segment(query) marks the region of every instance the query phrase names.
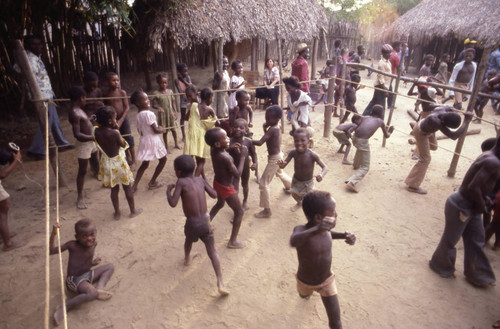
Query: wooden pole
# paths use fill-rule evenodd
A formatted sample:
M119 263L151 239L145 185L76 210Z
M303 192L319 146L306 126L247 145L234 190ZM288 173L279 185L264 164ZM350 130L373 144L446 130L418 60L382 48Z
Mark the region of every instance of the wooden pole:
M20 40L14 40L14 52L16 61L24 74L32 97L37 113L39 125L44 139L45 141L45 127L46 125L45 114L48 110L46 103L38 100L43 99L40 88L37 82L34 74L29 63L27 55L22 45ZM54 173L56 173L57 161L55 156L56 146L51 130L49 128L49 160ZM66 179L61 166L59 165L58 175L61 186L68 187Z
M326 58L328 59L330 58L329 55L328 43L327 40L326 32L322 27L322 35L324 43L324 47L326 54Z
M313 42L312 53L312 59L310 76L310 80L314 80L316 76L317 62L318 44L318 38L315 37Z
M329 105L325 107L324 116L324 130L323 137L329 137L331 129L331 122L333 109L333 105ZM337 68L337 58L334 58L334 70L335 74L330 76L328 87L327 100L327 104L333 104L335 85L335 79Z
M341 123L343 116L344 118L344 97L345 89L346 77L347 71L346 73L347 68L346 61L343 61L342 70L342 78L340 86L340 91L339 102L338 107L339 105L339 120ZM350 76L349 79L350 81Z
M483 78L488 64L488 60L489 56L492 51L493 47L489 47L484 49L480 63L477 71L476 78L466 112L472 113L473 111L477 96L481 87ZM465 139L469 123L466 123L465 131L458 139L453 157L448 172L448 177L454 178L458 162Z
M176 59L175 52L175 45L173 40L169 38L168 41L168 56L170 60L170 64L171 68L172 76L171 82L173 87L174 93L175 93L179 92L176 90L174 82L177 77ZM176 104L176 108L179 112L180 110L180 96L176 94L175 98Z
M278 46L278 63L280 78L281 80L279 84L280 101L280 105L283 109L284 102L283 87L281 82L283 78L283 72L282 67L283 69L282 62L281 42L281 40L278 36L277 40ZM285 121L283 116L282 115L281 122L281 132L284 133L284 125Z
M258 53L258 38L253 38L252 41L251 61L251 70L254 71L258 71L257 59Z
M218 68L218 71L221 75L222 77L223 71L223 42L224 44L223 38L220 38L218 42L217 53L216 60ZM226 91L219 91L217 97L217 105L216 103L217 109L217 117L221 118L224 117L223 109L224 105L224 100L226 93Z

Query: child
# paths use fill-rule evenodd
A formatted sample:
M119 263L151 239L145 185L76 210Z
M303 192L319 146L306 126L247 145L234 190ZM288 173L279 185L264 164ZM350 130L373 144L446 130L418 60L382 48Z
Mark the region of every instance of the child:
M484 108L487 104L489 100L489 98L483 97L479 95L477 95L476 102L474 106L474 110L476 114L477 118L472 122L476 123L480 123L484 113ZM491 69L487 74L486 78L483 82L481 87L480 92L485 93L489 93L489 94L493 93L494 89L490 87L488 82L496 76L497 72L495 69Z
M99 100L88 100L88 98L100 98L104 96L100 88L98 87L99 81L97 74L90 71L84 72L83 81L84 85L83 87L85 91L87 100L85 105L83 108L89 118L92 118L100 107L104 106L103 102Z
M414 166L405 180L408 191L419 194L427 194L427 191L420 187L425 177L431 159L430 150L437 150L437 144L431 144L430 139L438 130L451 139L456 140L465 130L472 117L472 113L466 111L463 125L459 128L461 121L459 114L453 112L450 107L444 106L436 109L432 113L415 125L413 132L416 140L416 144L419 154L418 162ZM454 129L458 128L456 131L452 132L450 128Z
M356 240L355 235L347 232L341 233L330 231L336 225L337 215L335 202L328 192L320 191L312 191L304 196L303 203L303 210L307 220L306 225L299 225L294 228L290 241L291 246L297 248L298 262L298 270L296 274L297 288L300 297L305 298L309 298L316 290L320 295L328 316L330 328L341 328L340 311L335 280L335 274L331 272L332 250L332 239L343 239L348 245L354 245Z
M449 79L448 64L450 60L450 56L448 53L444 53L441 57L441 59L438 70L437 74L433 77L440 83L443 84L447 84Z
M253 112L252 108L248 105L250 100L250 97L247 91L243 90L238 90L236 93L236 98L237 104L234 108L229 111L229 120L232 128L236 119L240 118L245 119L248 123L248 127L253 127L252 121L253 119Z
M431 68L435 58L434 55L430 54L427 54L424 58L424 63L422 66L419 71L419 76L424 76L428 77L432 76Z
M111 198L115 212L114 217L117 221L121 216L118 196L120 183L123 187L130 210L130 217L134 217L143 212L142 209L135 209L133 190L131 185L134 181L133 175L125 158L125 149L129 146L118 130L118 124L116 120L116 112L113 107L107 106L99 109L96 114L96 120L99 126L94 131L94 137L98 148L101 152L100 165L98 176L106 187L111 186Z
M205 193L206 191L213 199L217 195L215 190L203 179L199 177L193 177L193 173L195 168L195 164L192 157L187 155L181 155L174 160L174 167L175 173L178 179L176 183L168 185L166 193L168 202L171 207L176 207L180 197L182 199L183 209L186 219L186 223L184 227L184 232L186 237L184 246L185 256L185 265L189 266L192 260L190 255L192 244L200 239L204 243L216 275L219 293L224 296L230 294L225 288L223 282L219 258L218 254L215 248L213 229L210 224L209 216L207 212L207 207Z
M293 76L288 78L284 78L283 82L288 93L287 98L288 106L292 114L291 121L292 125L292 129L291 134L297 129L301 127L305 127L309 125L309 115L308 106L312 105L312 101L310 97L306 93L301 90L301 85L296 77Z
M153 107L158 109L157 115L158 119L158 126L163 127L165 131L163 134L164 144L168 151L169 151L167 139L167 135L169 131L171 132L174 140L175 148L180 149L178 143L176 130L177 126L176 119L177 121L177 113L173 96L173 90L167 89L168 81L168 74L159 74L155 77L159 87L159 89L153 93L156 97L153 100Z
M265 208L261 211L253 216L257 218L268 218L272 216L270 205L270 184L275 175L279 177L285 188L285 192L289 192L291 185L291 178L278 166L278 161L283 159L283 154L280 149L281 139L281 133L279 125L279 122L282 117L282 110L279 106L275 105L266 109L265 118L265 123L263 124L264 136L259 140L254 140L252 141L254 145L260 146L266 143L268 154L268 162L261 177L259 185L260 193L260 207Z
M474 78L476 73L477 65L473 60L475 55L475 50L472 48L467 48L464 53L464 60L456 64L449 80L449 85L453 87L469 90L471 90L474 83ZM454 98L454 108L460 110L462 109L462 102L468 99L468 97L460 92L456 92L450 89L449 93L449 97L445 98L442 102L443 104L447 101Z
M137 159L142 162L137 172L136 178L132 188L133 193L137 191L137 187L145 171L148 167L150 161L157 159L159 160L158 164L150 181L147 187L151 190L156 189L164 185L157 180L166 163L166 159L167 151L159 135L160 134L165 133L165 129L158 126L155 114L150 109L150 102L148 97L143 91L135 91L132 95L130 100L132 104L136 105L138 109L138 113L136 117L138 131L140 136L140 140L137 155Z
M314 163L317 163L322 168L322 172L315 177L318 182L321 182L328 170L326 165L321 160L318 155L309 149L309 132L305 128L300 128L295 131L293 137L294 139L295 149L290 152L285 160L279 160L278 164L281 169L284 169L293 157L294 161L294 173L291 184L291 195L298 203L290 209L294 212L301 207L303 196L314 189Z
M346 84L345 93L344 95L345 99L344 104L345 102L346 111L344 116L339 123L344 123L348 118L351 113L358 113L358 112L355 106L356 100L356 90L360 89L365 87L359 85L361 79L358 74L354 74L350 76L352 81Z
M177 71L177 79L174 81L176 89L178 93L185 93L186 88L192 84L191 79L188 73L188 69L187 65L183 63L180 63L176 65ZM188 104L187 95L180 96L180 111L181 115L180 120L180 124L182 136L182 140L185 141L185 126L184 122L188 120L187 114L187 106Z
M243 67L241 61L239 60L235 60L231 63L231 67L233 71L233 76L231 77L230 84L230 89L244 89L246 82L243 76L242 75L243 71ZM236 95L236 91L232 91L232 92L229 97L228 102L228 106L230 112L237 104Z
M387 129L383 119L384 117L384 110L383 106L378 104L373 106L371 114L369 116L363 117L355 131L353 138L353 142L356 149L353 166L358 171L345 182L347 189L358 194L358 190L356 184L360 182L369 171L370 161L370 155L369 138L376 132L378 128L381 128L385 137L389 138L394 129L393 125Z
M129 111L129 105L126 92L120 88L120 81L118 75L113 72L108 72L106 75L108 82L108 92L103 97L121 97L121 98L105 100L105 104L111 106L115 109L117 117L117 122L120 134L125 135L123 138L127 141L129 147L126 152L127 156L127 161L133 171L135 169L136 159L134 147L135 146L134 139L132 135L129 121L127 116Z
M88 219L81 219L75 223L75 240L71 240L60 246L61 252L68 250L69 254L66 282L66 288L78 295L66 301L66 310L69 311L77 307L82 304L96 299L101 300L109 300L113 295L111 292L104 290L104 288L114 272L114 266L110 263L97 267L92 270L91 268L101 263L101 257L94 258L95 249L97 244L96 237L96 227L92 220ZM50 255L59 253L58 248L54 246L54 240L62 224L58 223L53 226L52 233L50 237ZM63 307L59 304L53 316L53 320L56 327L63 319ZM95 286L92 284L96 282Z
M205 162L210 156L210 148L205 141L205 131L214 127L216 121L213 109L209 106L212 102L213 98L213 91L209 88L205 88L200 92L201 101L198 106L197 88L193 85L191 85L186 88L186 95L191 105L190 109L186 113L186 117L189 121L189 128L184 146L184 154L195 156L196 160L196 169L194 175L205 178L204 171L204 166Z
M74 138L78 141L75 143L78 161L78 171L76 180L77 186L77 198L76 205L78 209L86 209L87 206L84 200L83 191L85 175L90 158L91 169L96 177L99 170L98 156L97 149L94 142L93 131L93 126L86 112L82 111L86 103L85 91L80 87L74 86L69 89L68 93L71 101L71 108L69 112L68 119L72 126Z
M230 140L230 146L237 145L244 145L248 150L248 154L245 158L245 162L241 176L241 184L243 188L243 202L242 207L245 211L249 209L247 203L249 188L249 182L250 170L254 170L258 180L258 160L254 145L253 144L251 139L245 136L248 131L248 126L246 120L238 117L233 124L232 136ZM239 161L240 155L235 148L230 147L229 152L236 164ZM240 177L234 177L234 185L237 192L238 190ZM249 160L250 156L252 160L252 166Z
M361 122L362 118L359 114L354 114L351 120L352 123L341 124L333 129L333 134L341 145L337 153L344 153L344 158L343 156L342 164L348 165L352 165L352 162L348 161L348 156L350 151L351 145L349 139L352 138L351 134L358 126ZM345 146L345 151L343 150Z
M243 145L239 144L233 144L232 148L237 148L240 155L237 168L232 158L226 150L229 145L229 139L226 133L223 129L216 127L208 130L205 135L205 141L211 148L211 154L214 173L214 177L213 184L214 188L217 193L217 202L210 211L211 221L226 202L234 212L233 221L232 219L233 226L230 238L227 247L233 249L239 249L244 247L243 243L236 240L241 225L242 217L244 212L233 183L235 179L240 179L245 164L248 153L248 149Z

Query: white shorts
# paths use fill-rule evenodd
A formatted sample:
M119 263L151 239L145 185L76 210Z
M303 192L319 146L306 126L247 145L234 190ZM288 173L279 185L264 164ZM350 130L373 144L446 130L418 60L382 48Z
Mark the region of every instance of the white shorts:
M90 159L92 153L97 152L97 148L94 141L82 142L76 141L75 146L76 146L77 156L78 159Z

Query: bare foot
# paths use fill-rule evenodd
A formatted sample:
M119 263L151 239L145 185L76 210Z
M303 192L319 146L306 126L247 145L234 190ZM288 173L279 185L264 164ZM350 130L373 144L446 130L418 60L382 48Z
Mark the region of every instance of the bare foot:
M97 299L103 301L110 299L113 295L111 292L100 289L97 290L98 294Z
M54 325L56 326L60 325L60 324L63 319L63 310L61 304L60 307L59 305L54 313L53 318Z
M244 201L242 205L243 210L249 210L249 205L248 207L247 201Z
M427 191L424 189L420 187L417 188L409 186L408 185L407 189L410 193L411 192L424 195L425 194L427 194Z
M26 245L27 242L25 241L14 240L10 240L9 245L5 244L3 248L4 251L9 251L22 247L22 246Z
M301 208L301 203L298 203L296 204L289 209L293 212L294 212Z
M119 220L121 217L121 212L115 212L114 214L114 218L115 220Z
M237 241L229 241L227 245L228 248L233 249L241 249L245 247L244 243Z
M176 144L174 147L175 147L175 148L180 150L182 148L180 146Z
M260 212L255 214L254 213L254 217L259 218L269 218L273 215L272 214L271 210L267 210L265 209Z
M87 205L86 204L82 196L82 198L77 198L77 202L76 203L77 209L87 209Z
M163 186L164 184L161 182L155 181L157 182L152 183L151 185L151 182L148 186L149 190L152 190L157 189Z
M222 282L218 282L218 290L221 296L225 296L229 295L230 291L225 288Z
M193 254L195 255L189 256L186 258L185 259L184 264L185 266L189 266L191 265L193 260L196 258L200 257L201 255L198 253Z
M351 182L347 182L349 183L346 183L346 188L351 191L357 193L359 192L355 185Z
M17 234L18 233L11 232L9 236L9 238L12 238L16 236ZM3 242L3 238L1 236L0 238L0 244L4 243Z
M342 164L347 165L352 165L353 163L347 160L343 160L342 163Z
M143 212L142 208L138 208L140 209L136 209L129 214L129 217L132 218L137 216Z

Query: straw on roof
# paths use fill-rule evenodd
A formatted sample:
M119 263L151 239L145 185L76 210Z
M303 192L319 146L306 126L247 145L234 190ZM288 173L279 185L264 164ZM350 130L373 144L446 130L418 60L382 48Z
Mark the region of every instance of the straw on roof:
M423 0L421 3L397 19L390 27L395 37L411 35L414 43L419 43L435 37L443 37L441 38L453 37L463 40L470 38L477 40L480 47L495 47L500 41L499 33L500 29L500 0Z

